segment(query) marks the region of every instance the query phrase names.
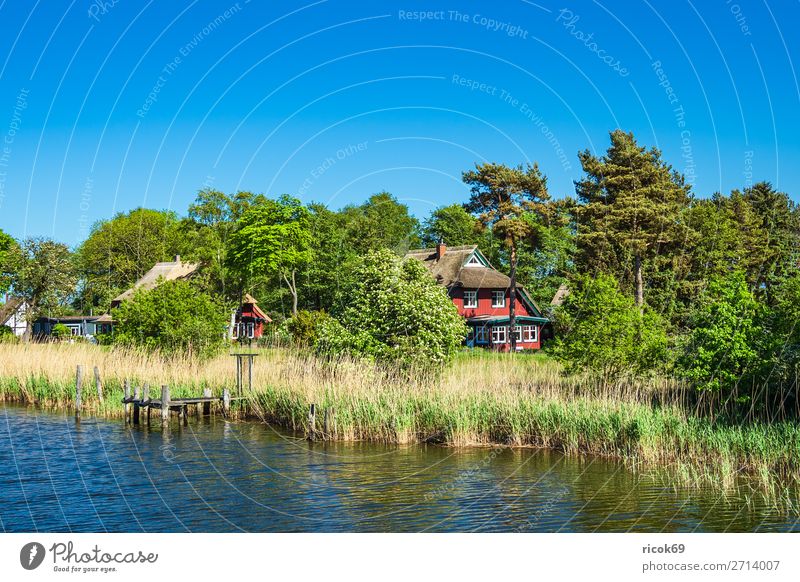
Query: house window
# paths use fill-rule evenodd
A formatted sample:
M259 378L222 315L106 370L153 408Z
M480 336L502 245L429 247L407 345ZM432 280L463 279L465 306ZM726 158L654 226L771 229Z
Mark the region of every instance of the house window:
M492 290L492 308L500 308L505 307L505 290Z
M250 322L246 324L247 333L247 337L251 339L254 338L254 322Z
M80 336L81 334L81 326L78 324L67 325L70 331L72 336Z
M522 340L522 326L518 325L515 325L515 338L516 342L521 342Z
M475 330L475 343L487 343L487 330L485 326L479 326L474 328Z
M524 342L538 342L538 327L534 325L524 325L523 328L523 333L522 337Z
M478 304L477 291L475 290L464 290L464 308L477 308Z
M492 328L492 343L497 344L503 344L507 343L507 326L496 326Z
M465 263L465 266L470 267L478 266L482 266L482 265L478 258L473 254L471 258Z

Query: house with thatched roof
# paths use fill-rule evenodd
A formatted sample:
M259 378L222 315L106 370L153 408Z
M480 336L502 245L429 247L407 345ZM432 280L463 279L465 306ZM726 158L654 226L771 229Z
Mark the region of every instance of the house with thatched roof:
M421 261L438 283L447 289L449 295L470 328L467 345L487 347L503 351L510 350L511 332L516 334L517 349L535 350L541 348L542 328L549 322L523 286L517 285L515 329L509 329L510 311L510 278L493 267L476 245L457 246L449 248L441 241L435 248L412 250L406 254L406 258Z
M4 303L0 307L0 326L8 326L17 337L22 337L27 329L27 320L26 316L27 310L27 304L22 298L8 295L6 295Z
M119 306L122 302L132 298L135 292L140 289L148 290L154 288L162 282L190 278L197 272L200 264L181 261L180 255L176 255L174 261L162 262L157 263L149 270L130 288L113 299L111 305L112 309Z

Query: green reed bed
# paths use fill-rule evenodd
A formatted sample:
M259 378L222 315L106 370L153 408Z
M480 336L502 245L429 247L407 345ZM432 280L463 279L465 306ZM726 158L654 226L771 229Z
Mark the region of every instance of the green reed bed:
M585 377L565 377L557 364L545 358L481 353L461 354L453 365L435 375L393 371L357 361L323 361L307 353L278 349L262 350L253 372L254 391L238 411L295 431L308 432L309 405L317 405L316 431L322 431L326 410L330 421L326 438L347 441L364 440L391 443L437 443L454 446L500 445L549 448L569 454L588 454L622 459L634 469L666 469L671 484L733 487L744 477L761 490L775 493L800 484L800 428L795 422L730 424L696 415L684 406L682 387L667 379L607 386ZM161 358L149 353L102 349L88 345L17 345L0 348L0 399L24 402L48 408L73 408L76 363L91 371L95 365L100 368L105 402L98 402L92 374L84 375L83 404L85 413L118 417L123 414L122 385L127 378L132 386L150 383L152 398L160 397L160 384L169 384L173 398L199 396L207 386L219 397L224 388L233 389L233 360L227 353L210 360L198 361L186 358Z

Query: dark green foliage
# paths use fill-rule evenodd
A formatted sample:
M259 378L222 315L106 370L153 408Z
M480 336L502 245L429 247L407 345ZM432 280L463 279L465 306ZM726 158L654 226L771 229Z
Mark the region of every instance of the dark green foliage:
M344 218L349 244L355 252L362 255L372 250L391 249L400 256L410 249L418 247L420 243L418 220L409 214L407 206L399 203L395 197L386 191L372 195L363 205L346 207L340 211Z
M222 346L228 318L226 311L210 297L184 280L163 282L152 290L137 290L133 297L114 310L113 315L116 322L114 340L118 344L157 350L167 354L193 353L202 356L215 354Z
M683 178L661 159L661 153L655 148L647 149L638 145L631 133L616 130L610 133L611 145L604 156L596 157L587 150L578 154L586 177L575 183L580 204L577 209L578 223L578 259L579 271L612 274L619 280L623 290L633 296L638 306L644 306L646 287L650 305L664 312L672 303L662 301L674 292L671 283L684 277L683 257L689 234L684 215L692 198Z
M296 315L285 322L286 329L292 341L296 344L303 347L313 346L317 344L319 335L319 329L325 326L327 321L332 317L323 311L314 311L300 310Z
M0 294L5 293L9 289L11 282L7 267L8 253L16 244L16 242L11 236L0 230Z
M83 282L78 306L85 311L93 307L107 309L111 300L119 293L129 288L157 262L173 260L183 247L183 238L180 232L178 219L174 212L139 208L126 213L119 213L112 220L101 221L94 225L89 236L77 251L78 267Z
M664 368L667 362L667 338L663 320L655 313L649 310L641 311L630 296L620 292L617 281L610 275L600 275L596 277L586 276L574 278L571 292L556 313L558 339L553 352L564 361L569 371L587 371L598 374L605 382L615 381L625 376L639 376Z
M25 339L30 339L33 321L43 312L57 310L66 305L74 291L77 279L72 254L66 245L45 238L29 238L18 245L14 245L8 250L3 270L10 282L15 295L24 299L27 304L26 316L27 324Z
M422 246L427 247L434 247L441 239L449 246L457 246L475 244L480 242L483 229L479 222L459 204L441 207L433 211L423 225L422 236Z
M736 272L712 280L692 316L692 330L678 365L681 374L700 390L721 393L724 398L732 395L734 389L741 381L746 388L751 384L747 381L759 367L759 352L763 331L759 326L763 313L763 307L758 303L749 289L743 273Z

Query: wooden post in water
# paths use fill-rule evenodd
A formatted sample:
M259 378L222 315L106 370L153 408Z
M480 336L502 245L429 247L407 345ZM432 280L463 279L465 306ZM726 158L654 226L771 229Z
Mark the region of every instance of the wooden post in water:
M226 417L228 417L230 413L230 392L226 387L223 391L223 412Z
M330 407L325 409L324 413L323 426L323 439L330 439L332 429L333 421L333 416L334 412L333 408Z
M182 407L183 424L184 426L188 426L188 410L189 408L187 404L184 404Z
M315 422L316 408L314 402L310 406L308 420L308 426L309 424L307 439L313 442L316 438Z
M76 385L75 408L75 416L76 422L80 422L81 410L81 398L82 382L83 370L81 365L77 365L76 374Z
M253 360L253 356L251 355L252 356L248 356L248 390L251 394L252 392L252 382Z
M161 419L162 423L168 423L169 419L170 403L170 393L168 385L162 385L161 394Z
M211 402L204 402L202 408L202 413L205 417L210 415L210 410ZM212 390L209 388L205 388L203 394L203 398L212 398Z
M133 424L138 426L140 419L140 389L138 386L134 388L133 417Z
M149 391L149 383L145 383L143 387L143 394L142 398L144 403L146 407L146 419L148 426L150 422L150 415L151 411Z
M129 420L130 414L130 402L129 404L130 396L130 383L128 379L125 379L123 388L124 398L124 413L126 424Z
M94 366L94 374L96 390L99 402L102 403L104 402L102 384L101 382L99 368L96 366Z

